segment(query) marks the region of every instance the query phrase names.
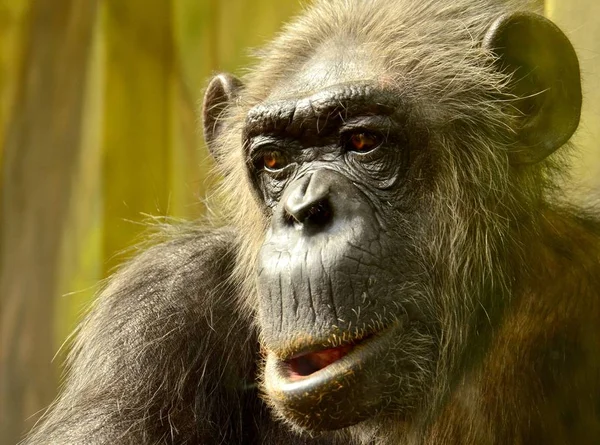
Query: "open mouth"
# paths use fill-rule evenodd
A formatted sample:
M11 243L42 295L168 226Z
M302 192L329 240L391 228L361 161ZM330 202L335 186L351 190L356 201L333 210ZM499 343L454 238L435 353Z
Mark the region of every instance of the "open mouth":
M363 337L363 339L336 347L306 353L298 355L284 362L288 369L288 377L292 382L309 376L340 360L350 353L355 347L359 343L368 339Z
M381 394L381 388L389 385L387 374L374 373L373 370L381 368L381 364L387 362L395 337L394 332L401 327L401 323L397 323L381 331L333 348L319 349L307 349L290 358L282 359L271 351L267 356L264 372L264 389L269 399L277 409L300 426L313 431L335 429L354 424L370 416L382 407L385 401L376 394Z

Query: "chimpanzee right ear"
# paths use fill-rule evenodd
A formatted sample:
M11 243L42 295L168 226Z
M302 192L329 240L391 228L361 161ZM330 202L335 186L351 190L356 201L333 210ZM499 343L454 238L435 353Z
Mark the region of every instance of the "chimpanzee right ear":
M215 157L215 142L222 128L223 123L222 118L226 110L233 102L237 96L243 84L237 77L227 73L222 73L213 77L208 86L204 96L203 105L203 127L205 142L212 156Z
M579 66L577 56L569 40L555 24L540 15L526 12L507 14L500 17L490 26L484 39L483 46L497 54L498 68L507 73L513 74L509 92L516 98L511 102L517 112L518 119L515 130L519 145L508 153L512 164L532 164L542 160L566 143L578 126L581 110L582 98Z

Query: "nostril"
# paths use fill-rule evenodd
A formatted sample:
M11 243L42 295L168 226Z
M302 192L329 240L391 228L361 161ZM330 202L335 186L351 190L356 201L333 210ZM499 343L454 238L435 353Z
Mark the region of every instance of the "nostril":
M320 227L325 225L331 221L332 217L332 210L327 199L319 202L314 206L311 207L307 213L304 219L304 223Z

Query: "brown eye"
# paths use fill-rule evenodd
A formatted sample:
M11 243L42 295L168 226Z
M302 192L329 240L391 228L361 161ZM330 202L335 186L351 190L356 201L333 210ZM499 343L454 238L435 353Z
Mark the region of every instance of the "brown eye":
M266 169L271 170L279 170L283 168L287 165L287 160L283 153L279 151L275 150L276 151L271 151L264 154L262 158L263 164Z
M365 153L370 151L376 148L380 145L381 141L380 137L376 134L365 132L358 132L351 135L348 142L348 148L353 151Z

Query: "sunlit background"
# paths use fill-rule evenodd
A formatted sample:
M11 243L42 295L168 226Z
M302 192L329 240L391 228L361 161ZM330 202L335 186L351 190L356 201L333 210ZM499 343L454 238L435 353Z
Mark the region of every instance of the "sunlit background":
M93 297L97 284L128 256L122 253L142 238L150 215L191 219L201 217L206 210L202 200L214 181L208 173L212 166L198 130L198 104L208 77L219 70L241 74L252 62L251 50L271 38L284 20L301 8L298 0L0 0L0 444L15 444L56 394L64 352L56 353ZM581 59L584 84L584 117L575 141L579 148L574 167L574 183L569 192L575 201L597 201L600 196L600 2L596 0L546 0L546 14L564 29L573 42Z

